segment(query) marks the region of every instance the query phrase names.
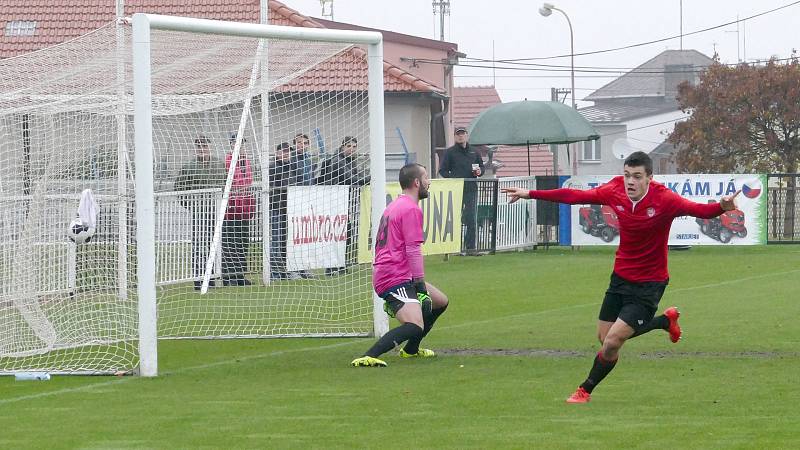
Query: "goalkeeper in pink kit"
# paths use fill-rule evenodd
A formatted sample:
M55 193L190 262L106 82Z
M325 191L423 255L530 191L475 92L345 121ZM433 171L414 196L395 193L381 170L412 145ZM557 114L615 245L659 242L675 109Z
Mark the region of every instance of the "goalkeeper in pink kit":
M430 349L419 348L421 341L429 332L440 315L444 313L448 305L448 298L434 286L424 281L424 265L421 248L424 239L422 211L418 204L419 200L427 198L430 181L426 168L418 164L408 164L400 170L399 181L403 193L386 207L377 230L373 268L373 286L377 294L384 299L386 312L401 323L385 334L361 357L354 359L351 364L357 367L386 367L386 363L378 357L405 342L405 346L400 350L399 355L404 358L419 357L432 357L436 354Z

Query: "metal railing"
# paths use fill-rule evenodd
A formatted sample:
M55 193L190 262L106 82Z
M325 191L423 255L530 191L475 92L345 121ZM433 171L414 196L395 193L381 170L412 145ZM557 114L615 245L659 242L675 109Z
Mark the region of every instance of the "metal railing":
M768 174L767 230L767 243L800 243L800 174Z
M467 254L495 253L496 249L496 237L498 185L497 179L464 179L464 187L462 201L462 241L461 252Z
M560 244L560 205L554 202L539 200L535 202L537 225L536 223L538 245L543 245L547 246ZM536 176L536 183L537 189L544 190L561 188L558 176Z

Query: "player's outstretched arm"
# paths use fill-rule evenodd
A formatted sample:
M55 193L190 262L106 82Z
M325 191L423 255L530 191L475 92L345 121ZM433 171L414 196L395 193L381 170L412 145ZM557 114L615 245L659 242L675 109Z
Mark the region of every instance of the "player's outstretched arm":
M724 211L728 211L733 210L737 208L735 201L735 198L740 194L741 190L737 190L735 194L722 197L720 201L720 206Z
M509 198L509 204L514 203L520 199L530 199L529 190L521 188L515 187L511 187L507 188L501 188L501 192L506 193Z
M606 204L604 200L599 193L600 188L596 188L587 190L581 190L568 188L564 188L547 190L537 190L529 191L522 188L513 187L509 188L502 188L501 191L507 194L510 199L509 203L513 203L520 199L533 199L550 201L571 204Z
M679 204L676 216L682 216L686 215L706 219L710 219L718 216L722 214L726 211L736 209L735 199L741 191L737 191L735 194L722 197L719 202L715 202L704 204L694 202L683 198L676 194L675 195Z

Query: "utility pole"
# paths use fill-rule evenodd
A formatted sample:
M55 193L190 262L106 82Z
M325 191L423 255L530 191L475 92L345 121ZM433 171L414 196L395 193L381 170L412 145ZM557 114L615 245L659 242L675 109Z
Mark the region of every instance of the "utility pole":
M725 33L734 33L736 34L737 42L737 62L740 63L742 62L740 51L740 36L739 19L739 15L737 14L736 30L726 30Z
M439 24L440 32L439 41L445 41L445 16L450 15L450 0L433 0L432 4L433 10L434 15L439 15Z
M570 92L569 89L551 88L551 101L563 103L566 99L566 95ZM559 168L559 160L558 144L550 144L551 153L553 154L553 174L557 176ZM563 96L564 101L561 100L561 94L565 95Z
M683 0L680 0L680 50L683 50Z

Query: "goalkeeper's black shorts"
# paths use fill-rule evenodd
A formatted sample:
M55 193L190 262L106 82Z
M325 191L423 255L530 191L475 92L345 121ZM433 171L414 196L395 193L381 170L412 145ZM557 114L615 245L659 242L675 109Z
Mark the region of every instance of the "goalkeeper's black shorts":
M420 303L417 291L413 284L409 281L391 287L382 293L377 294L384 299L385 304L384 308L390 317L395 317L396 313L407 303Z
M637 283L628 281L612 273L610 283L599 313L599 321L614 322L619 318L635 330L647 325L653 318L657 310L661 298L668 284L669 280L662 282L643 282Z

